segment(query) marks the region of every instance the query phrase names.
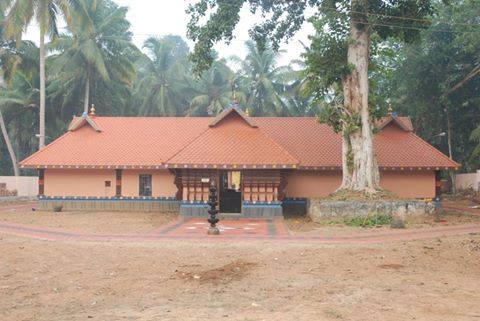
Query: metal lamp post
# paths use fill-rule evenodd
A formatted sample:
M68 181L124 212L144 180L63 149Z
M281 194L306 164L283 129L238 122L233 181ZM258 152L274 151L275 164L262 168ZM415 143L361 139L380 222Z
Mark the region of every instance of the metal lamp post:
M215 180L212 180L211 183L209 190L209 200L207 204L211 207L208 211L208 212L210 216L208 219L210 226L207 232L208 235L218 235L221 233L216 225L219 221L217 217L218 212L217 207L218 202L217 201L217 190L215 182Z

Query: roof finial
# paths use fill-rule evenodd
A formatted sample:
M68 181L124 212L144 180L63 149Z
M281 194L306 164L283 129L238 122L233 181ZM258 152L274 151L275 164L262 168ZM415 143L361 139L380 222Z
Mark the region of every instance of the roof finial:
M90 116L95 116L95 112L96 110L94 104L92 103L90 110Z
M388 115L392 115L393 113L393 108L391 103L389 103L388 106Z

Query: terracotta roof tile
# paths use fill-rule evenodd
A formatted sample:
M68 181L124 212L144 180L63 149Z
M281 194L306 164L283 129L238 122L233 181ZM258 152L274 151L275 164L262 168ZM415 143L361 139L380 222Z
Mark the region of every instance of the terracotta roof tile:
M126 165L160 165L208 128L209 118L200 118L168 117L161 118L135 117L95 117L95 121L103 131L99 132L86 125L74 131L68 132L47 146L42 150L34 154L20 164L27 167L41 165L103 165L107 166Z
M191 143L170 159L168 160L168 164L183 164L212 165L217 164L224 165L295 165L299 162L276 142L269 138L258 128L253 127L242 119L231 114L222 119L221 123L216 123L216 126L210 128L204 132Z
M319 124L315 117L294 117L288 118L272 117L258 118L248 117L258 128L252 127L234 113L230 113L210 127L214 117L94 117L95 123L102 129L99 133L87 124L62 136L40 151L21 162L23 167L50 166L154 166L165 164L220 164L239 165L244 164L269 165L294 164L300 166L341 167L341 139L327 125ZM383 167L458 167L459 165L413 133L404 128L412 128L409 118L397 117L404 126L391 121L373 138L379 165Z

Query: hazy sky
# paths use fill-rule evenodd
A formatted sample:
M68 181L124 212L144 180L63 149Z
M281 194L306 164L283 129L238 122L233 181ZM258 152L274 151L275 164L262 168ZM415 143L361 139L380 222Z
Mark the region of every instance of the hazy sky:
M184 11L189 3L196 2L193 0L115 0L119 5L128 7L129 11L127 17L131 24L131 30L134 35L134 41L137 46L141 48L143 41L151 35L164 35L173 34L180 35L186 39L186 27L189 17ZM237 55L243 58L245 54L244 41L248 39L248 30L254 23L260 21L259 15L255 16L250 13L246 6L242 10L240 23L238 24L234 34L236 38L228 45L222 44L218 44L215 48L223 58L232 55ZM280 49L287 50L282 56L279 62L283 64L290 60L299 58L304 49L300 42L308 45L308 35L313 33L313 28L309 23L305 23L303 27L294 38L290 40L288 44L283 44ZM38 30L35 26L31 26L27 31L26 38L31 40L38 41ZM192 43L188 43L192 48Z

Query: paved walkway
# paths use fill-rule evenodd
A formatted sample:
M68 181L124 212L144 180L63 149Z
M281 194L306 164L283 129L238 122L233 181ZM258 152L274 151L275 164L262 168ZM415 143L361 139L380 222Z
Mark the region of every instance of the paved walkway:
M263 219L237 219L235 220L221 220L217 226L219 229L222 236L241 238L256 238L284 236L289 236L290 234L282 218L273 220ZM180 218L179 220L166 226L163 226L147 234L150 236L160 236L185 237L189 238L194 237L204 237L210 225L205 219L199 218Z
M240 241L267 241L299 243L346 244L371 244L389 242L398 242L462 235L473 233L480 233L480 225L453 226L405 230L398 230L385 232L373 231L367 234L344 236L323 236L319 235L309 236L290 235L282 220L246 220L224 221L220 224L221 236L210 236L206 235L207 224L197 219L179 219L179 220L146 234L132 235L102 235L74 232L58 229L6 222L0 222L0 233L34 239L53 241L77 241L100 242L161 242L177 240L201 242L214 242L223 241L227 242Z

